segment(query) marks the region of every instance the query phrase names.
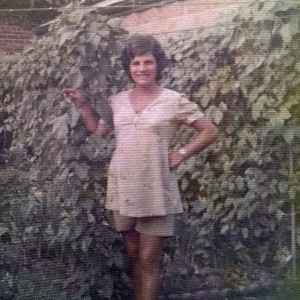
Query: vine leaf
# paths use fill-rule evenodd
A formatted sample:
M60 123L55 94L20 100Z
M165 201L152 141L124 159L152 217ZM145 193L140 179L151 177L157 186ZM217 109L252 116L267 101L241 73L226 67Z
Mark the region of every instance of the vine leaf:
M70 122L70 118L68 113L66 113L63 115L58 117L52 121L53 125L52 130L52 132L54 135L55 133L57 138L62 138L67 136L69 131L68 129L68 125Z

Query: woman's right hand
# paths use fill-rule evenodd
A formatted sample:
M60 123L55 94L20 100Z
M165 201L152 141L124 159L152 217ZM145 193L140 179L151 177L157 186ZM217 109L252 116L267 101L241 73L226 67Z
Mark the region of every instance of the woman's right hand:
M79 91L81 90L76 89L66 88L62 90L62 94L70 100L74 102L79 108L84 106L84 105L88 104L88 102L86 98L83 93L83 92Z

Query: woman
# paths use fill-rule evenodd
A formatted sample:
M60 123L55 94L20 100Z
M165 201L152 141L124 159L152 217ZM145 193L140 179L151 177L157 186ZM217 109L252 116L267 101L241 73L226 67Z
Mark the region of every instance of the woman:
M134 88L120 93L112 97L110 103L112 109L116 139L116 148L109 166L106 208L113 211L114 220L116 228L122 234L133 272L134 290L135 300L153 300L158 298L159 280L159 266L163 237L173 235L175 214L182 212L182 208L177 181L173 170L183 161L205 148L216 139L218 132L214 125L199 110L197 105L189 101L182 95L174 91L161 87L158 82L167 60L158 42L152 36L144 36L136 35L131 37L122 54L122 65L134 84ZM78 90L70 89L65 89L61 91L79 107L84 124L90 131L103 137L114 128L103 120L95 120L93 112L83 93ZM169 152L169 143L182 123L190 124L198 133L197 137L180 149Z

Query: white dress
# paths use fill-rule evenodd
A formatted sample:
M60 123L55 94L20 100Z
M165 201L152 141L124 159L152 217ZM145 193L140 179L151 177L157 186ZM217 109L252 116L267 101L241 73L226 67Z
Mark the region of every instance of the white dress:
M176 175L170 170L168 156L170 143L176 132L183 123L190 124L203 116L197 105L189 100L183 95L168 89L163 89L162 93L140 113L135 113L130 103L128 91L122 92L114 96L111 100L116 140L116 148L111 161L108 173L107 197L105 207L110 210L116 210L122 215L135 217L160 216L183 212Z

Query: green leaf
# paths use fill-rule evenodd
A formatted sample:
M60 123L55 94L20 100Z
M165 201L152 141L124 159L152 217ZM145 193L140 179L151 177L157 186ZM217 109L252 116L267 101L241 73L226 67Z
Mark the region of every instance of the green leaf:
M259 90L257 89L253 89L251 90L250 90L249 94L248 98L249 96L249 103L253 103L256 102L257 98L258 100L259 94Z
M249 233L249 229L245 227L243 228L242 229L242 234L245 239L248 237Z
M237 179L236 177L235 181L238 191L242 191L244 187L245 186L243 177L239 176L237 176Z
M76 105L71 105L70 108L69 112L70 114L70 127L73 128L76 126L78 121L80 117L80 113L77 108Z
M299 26L298 22L289 22L285 24L284 23L279 32L282 38L285 43L286 44L290 43L292 39L292 38L295 34L299 33Z
M254 234L257 238L258 237L261 235L262 231L263 230L259 227L256 227L254 230Z
M4 224L0 224L0 237L9 232L9 228Z
M238 241L235 246L234 249L236 251L238 251L246 247L241 243L243 242Z
M207 108L209 103L210 103L211 99L209 95L208 94L204 94L201 98L200 101L201 105L203 108Z
M89 248L92 242L93 238L89 236L84 236L81 241L81 248L84 253L88 253Z
M51 122L53 124L52 131L53 134L56 134L57 138L67 137L69 131L68 129L68 125L70 121L69 116L67 113L63 115L58 117Z
M286 169L283 168L279 170L278 173L284 176L288 176L289 175L289 171L290 170Z
M188 180L184 177L181 182L181 190L184 191L186 190L189 184Z
M266 14L271 14L269 13L273 14L275 10L273 9L277 6L277 2L276 1L272 2L268 2L270 1L266 2L262 2L263 4L262 12L264 12Z
M83 231L84 227L82 225L78 224L74 229L74 231L72 235L75 239L79 238L81 235Z
M73 88L77 89L81 87L83 82L83 76L80 71L78 71L70 75L69 79L70 83L70 84Z
M288 185L286 181L281 181L278 185L279 190L281 194L285 194L286 193L288 189Z
M220 231L220 234L223 235L227 233L229 229L229 225L228 224L224 224L226 225L223 225Z
M224 115L222 111L218 109L216 109L212 114L213 122L214 120L215 124L219 125L220 124L222 120Z
M253 213L254 213L259 205L259 203L257 202L255 202L249 206L248 211L248 217L250 218Z
M291 114L287 108L286 107L282 107L279 112L279 115L278 116L280 119L287 120L291 118Z
M268 212L271 214L275 212L277 212L277 208L275 204L270 204L268 208Z
M88 222L91 223L96 223L96 220L93 214L92 213L88 213Z
M276 4L275 0L274 2L265 2L266 8L265 10L265 8L260 11L258 11L254 14L253 21L256 22L264 21L269 20L273 20L274 17L272 13L267 13L266 10L268 10L267 5L269 5L269 7L276 5Z
M296 196L296 190L294 188L290 188L288 191L289 198L293 200L295 200Z
M296 239L298 245L300 248L300 235L298 235Z
M264 118L269 119L278 118L278 114L277 110L273 109L269 109L263 112L263 116Z
M88 173L90 169L90 166L86 163L82 162L84 163L79 163L75 165L75 172L78 177L82 180L88 180L89 178Z
M60 40L58 46L60 47L64 44L65 44L66 41L71 39L73 35L73 33L71 32L65 31L67 32L65 32L61 35Z
M181 60L182 60L183 56L181 53L176 53L174 57L175 61L177 62Z
M265 261L267 257L267 253L265 252L261 254L260 258L260 262L261 264Z
M231 192L235 190L235 186L234 183L230 182L228 185L229 192L230 190ZM224 169L226 169L225 166Z
M224 203L224 207L228 208L229 207L235 202L235 198L231 197L227 197Z
M282 221L281 220L284 214L282 210L278 209L277 208L276 216L278 221Z
M237 220L241 221L242 220L247 216L247 211L246 207L241 207L238 211L237 216Z
M256 196L255 192L250 190L251 191L248 191L244 198L245 200L245 201L249 202L254 200Z
M223 203L218 203L216 206L214 213L216 214L221 211L223 207Z
M257 102L252 105L252 109L251 114L252 112L252 118L256 121L260 116L264 106L264 103L258 100Z

